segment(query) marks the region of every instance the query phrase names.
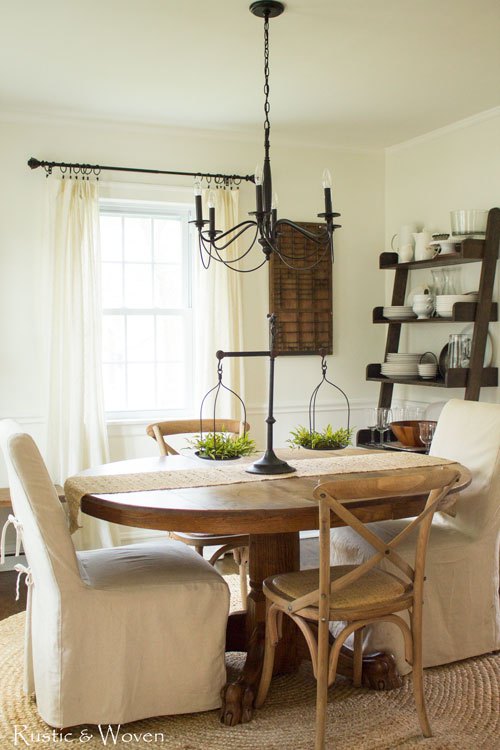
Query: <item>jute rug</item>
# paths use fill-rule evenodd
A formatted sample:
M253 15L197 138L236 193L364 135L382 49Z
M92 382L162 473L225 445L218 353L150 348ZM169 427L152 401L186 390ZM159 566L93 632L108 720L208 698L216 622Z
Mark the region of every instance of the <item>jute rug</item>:
M304 663L297 674L275 678L265 705L250 723L232 728L220 726L217 712L150 719L112 729L92 726L73 728L71 737L60 737L46 726L37 714L35 702L22 693L22 661L24 614L12 616L0 623L0 749L20 747L84 747L102 750L103 746L145 750L154 747L177 750L274 750L285 748L311 750L314 745L315 682L309 665ZM327 749L338 750L378 750L424 748L435 750L500 750L500 655L490 655L425 671L425 680L428 710L435 737L425 740L420 735L411 688L411 678L406 678L402 689L382 693L364 689L354 689L346 679L338 678L329 695ZM228 658L228 669L232 671L241 665L242 657L232 653ZM236 576L228 576L231 587L237 598L238 580Z

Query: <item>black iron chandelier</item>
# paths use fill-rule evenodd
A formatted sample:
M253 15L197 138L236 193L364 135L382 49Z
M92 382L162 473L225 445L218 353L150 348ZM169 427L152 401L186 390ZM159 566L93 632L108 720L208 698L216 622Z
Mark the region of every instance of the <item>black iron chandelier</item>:
M288 219L277 217L277 197L273 195L270 158L269 45L269 19L282 15L285 5L277 0L255 0L250 6L250 12L264 20L264 93L265 97L264 146L264 159L263 168L258 167L255 172L256 210L249 214L253 219L246 220L223 232L216 229L215 197L209 193L208 202L209 217L207 221L203 217L201 179L195 179L195 205L196 217L193 223L198 231L200 257L204 267L208 268L212 260L219 262L235 271L248 272L256 270L268 262L273 254L289 267L298 270L313 269L328 253L333 263L333 231L340 226L332 221L341 214L334 212L332 207L331 176L326 168L323 174L324 211L317 216L325 221L317 232L312 232ZM297 232L312 243L297 256L280 248L280 229L286 226ZM249 255L256 243L261 246L264 256L251 268L239 269L239 262ZM251 238L246 248L236 257L232 257L226 252L235 241L247 232L251 232Z

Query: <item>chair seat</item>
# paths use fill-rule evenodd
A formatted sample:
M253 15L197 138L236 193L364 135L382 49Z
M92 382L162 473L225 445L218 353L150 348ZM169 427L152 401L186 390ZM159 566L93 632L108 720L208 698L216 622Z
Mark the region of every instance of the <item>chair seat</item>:
M169 587L195 589L201 585L213 585L220 587L224 582L220 575L210 564L188 547L180 542L165 539L158 542L152 542L78 552L77 555L82 578L91 588L123 591L133 589L149 590L154 587L160 587L164 590Z
M204 533L199 533L171 532L170 537L189 545L198 546L211 546L231 544L237 546L248 546L249 542L249 535L228 534L220 535Z
M387 572L374 568L357 580L331 595L331 614L340 611L366 609L383 605L390 605L409 592L404 583L395 576ZM319 588L319 569L309 569L270 577L264 581L264 590L274 602L285 604ZM330 579L332 583L358 566L334 566L330 568ZM314 606L307 609L318 611Z

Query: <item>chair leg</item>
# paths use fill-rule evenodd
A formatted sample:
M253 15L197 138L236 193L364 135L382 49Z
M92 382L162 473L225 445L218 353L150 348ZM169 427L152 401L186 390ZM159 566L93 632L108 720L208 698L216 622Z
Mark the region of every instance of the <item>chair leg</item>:
M413 648L413 688L418 717L422 732L425 737L432 737L432 732L426 710L425 699L423 685L423 669L422 646L422 616L421 607L417 612L413 611L412 620Z
M318 629L318 655L317 678L316 720L316 731L315 750L324 750L325 745L326 727L326 717L328 690L329 644L329 621L320 619Z
M195 545L195 549L197 553L203 557L203 549L204 549L203 545Z
M363 639L363 628L360 628L354 631L353 672L353 687L361 687L362 683L362 675Z
M248 571L248 547L241 548L237 548L233 550L233 556L239 568L240 586L242 605L245 610L247 608L246 604L248 593L247 575Z
M279 639L282 624L277 621L279 616L281 620L282 613L276 606L268 602L267 607L264 661L257 697L255 701L255 705L258 709L262 706L266 699L272 677L276 646Z

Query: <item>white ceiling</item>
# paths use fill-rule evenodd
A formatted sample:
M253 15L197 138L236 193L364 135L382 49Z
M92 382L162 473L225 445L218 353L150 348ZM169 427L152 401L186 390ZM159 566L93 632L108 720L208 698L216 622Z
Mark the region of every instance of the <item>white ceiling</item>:
M201 128L220 128L260 134L263 120L262 21L248 13L249 0L24 0L0 0L0 109L10 112L39 112ZM286 14L271 22L271 123L281 135L337 146L380 147L395 144L500 105L500 0L286 0Z

